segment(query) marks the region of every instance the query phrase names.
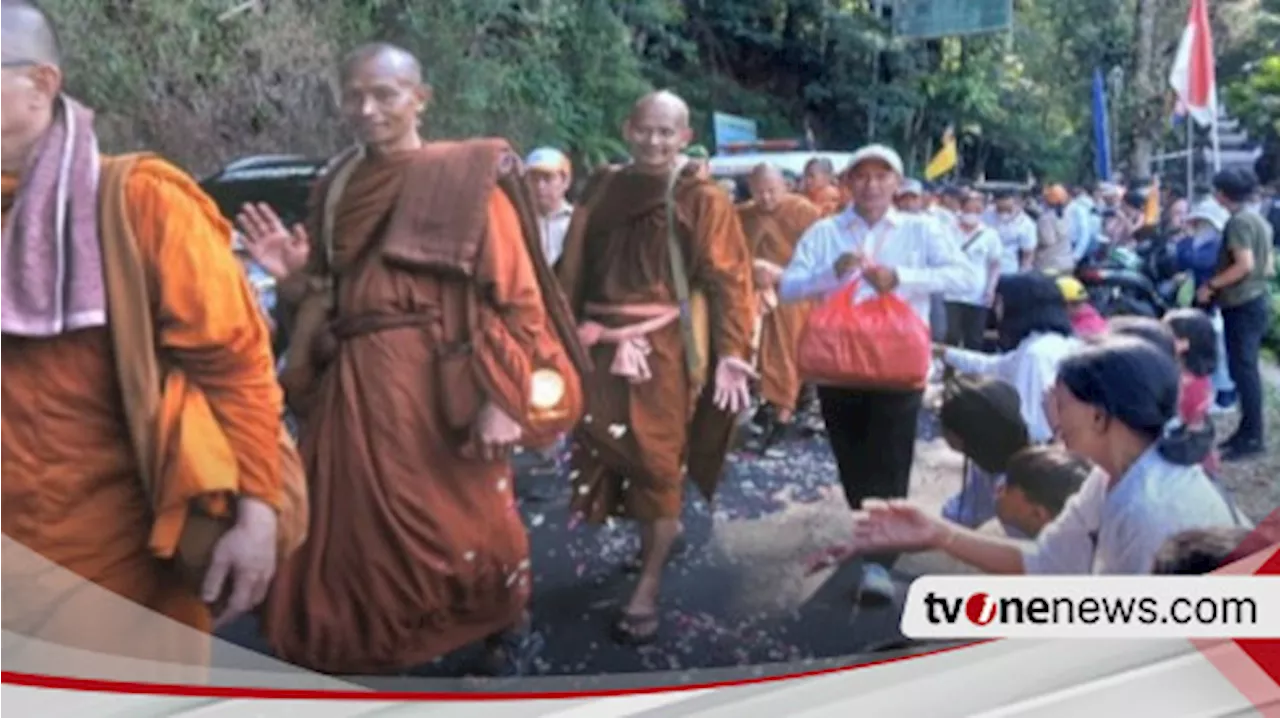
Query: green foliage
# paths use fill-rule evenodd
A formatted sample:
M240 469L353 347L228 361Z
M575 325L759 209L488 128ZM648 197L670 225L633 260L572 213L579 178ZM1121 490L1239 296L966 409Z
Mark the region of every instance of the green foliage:
M324 157L346 142L333 98L334 69L343 52L364 41L383 40L403 45L421 58L435 93L426 128L432 136L500 135L526 150L542 143L562 147L587 167L624 152L618 129L635 98L654 87L668 87L689 99L699 140L712 146L710 114L718 110L756 118L767 137L801 137L810 129L825 148L847 149L872 139L895 144L915 172L925 166L946 126L959 128L962 175L995 179L1083 180L1090 173L1089 82L1094 67L1132 66L1134 0L1016 0L1014 32L922 42L897 39L867 0L342 0L266 0L243 6L233 0L45 0L68 46L70 89L98 109L104 143L110 150L146 146L201 172L249 152L296 152ZM1250 79L1242 106L1269 108L1270 70ZM1123 128L1136 111L1121 91L1112 124ZM1258 34L1240 31L1241 43L1257 43ZM1222 0L1218 5L1235 7L1255 0Z
M1280 136L1280 52L1258 60L1246 76L1227 86L1227 99L1234 113L1249 130L1260 136Z

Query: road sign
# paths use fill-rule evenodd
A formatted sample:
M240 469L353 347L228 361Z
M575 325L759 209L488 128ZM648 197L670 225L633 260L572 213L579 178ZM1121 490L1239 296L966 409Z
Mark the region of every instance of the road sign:
M1010 30L1012 24L1013 10L1013 0L896 0L893 10L893 26L896 36L918 39L927 39Z
M720 112L713 112L713 130L717 152L726 145L732 143L754 142L758 140L758 126L756 121L747 118Z

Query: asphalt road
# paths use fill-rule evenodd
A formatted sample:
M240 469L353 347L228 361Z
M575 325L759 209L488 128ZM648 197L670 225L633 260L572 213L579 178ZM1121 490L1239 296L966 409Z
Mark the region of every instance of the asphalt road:
M635 579L622 571L622 564L638 552L639 542L633 526L621 522L600 527L573 524L568 509L569 494L565 476L531 471L532 457L517 457L517 486L533 486L541 498L521 501L521 510L530 533L534 576L533 622L546 644L534 666L538 675L573 675L658 671L815 661L858 654L902 644L898 626L902 590L894 605L856 605L853 599L861 569L857 563L840 568L829 580L796 591L804 560L800 554L775 545L809 532L818 505L831 506L839 491L829 450L820 438L788 441L780 458L735 453L713 507L691 490L684 505L685 550L669 563L663 589L664 603L659 640L641 648L616 645L609 636L610 623L624 604ZM463 651L410 672L414 675L441 677L468 674L476 651ZM221 636L249 649L263 650L249 618L225 630ZM929 436L933 430L931 418L922 416L922 435Z

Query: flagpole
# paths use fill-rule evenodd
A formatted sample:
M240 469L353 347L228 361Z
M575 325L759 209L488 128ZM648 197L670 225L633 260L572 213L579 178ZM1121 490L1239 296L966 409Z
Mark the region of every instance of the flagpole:
M1219 123L1218 108L1216 98L1216 88L1212 109L1213 113L1211 129L1211 133L1213 164L1215 173L1221 170L1220 142L1219 133Z
M1184 121L1186 129L1186 149L1187 153L1186 158L1186 196L1189 202L1194 196L1194 157L1193 153L1194 147L1193 120L1189 113L1185 117Z

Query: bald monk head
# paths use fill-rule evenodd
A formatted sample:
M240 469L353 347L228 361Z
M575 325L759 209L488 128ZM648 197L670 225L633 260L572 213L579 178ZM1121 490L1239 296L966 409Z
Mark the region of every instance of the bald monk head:
M834 168L830 159L822 157L814 157L807 162L804 169L804 187L806 191L813 192L821 190L834 184Z
M2 116L2 141L3 171L15 173L22 171L27 158L53 122L55 102L62 89L61 54L56 32L47 15L31 1L3 0L0 10L0 54L3 60L0 112Z
M371 43L357 48L347 55L340 66L341 100L343 114L369 152L374 155L414 149L421 145L419 118L425 112L432 91L423 81L420 63L411 53L399 47L383 43Z
M752 198L760 208L766 212L772 212L776 210L781 200L788 192L788 188L786 178L778 168L768 163L761 163L754 167L748 178L748 184Z
M682 98L668 91L657 91L644 96L635 105L623 127L623 135L628 145L635 166L643 171L658 172L670 172L681 159L681 153L693 137L689 124L689 108Z

